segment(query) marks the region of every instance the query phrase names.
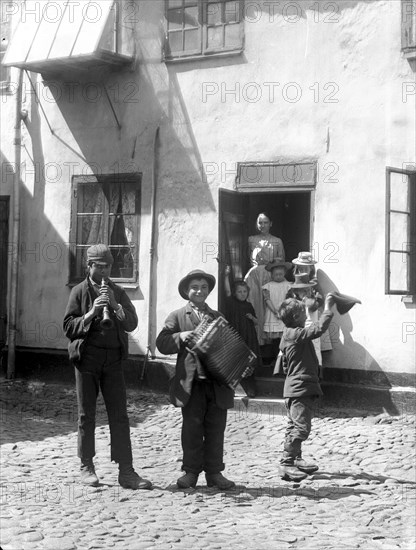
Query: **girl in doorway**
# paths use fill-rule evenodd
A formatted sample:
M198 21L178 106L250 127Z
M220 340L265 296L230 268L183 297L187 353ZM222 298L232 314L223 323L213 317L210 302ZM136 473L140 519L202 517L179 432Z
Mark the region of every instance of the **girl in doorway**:
M257 366L261 366L261 358L256 329L258 323L254 309L251 303L247 301L249 294L249 290L248 286L244 281L240 280L235 281L232 293L229 279L231 272L231 267L227 265L225 269L224 287L227 298L226 318L230 325L234 327L247 345L257 356ZM256 391L255 377L254 373L240 382L246 392L248 397L255 397Z
M263 285L262 289L264 301L266 306L264 328L265 336L272 341L274 355L277 356L279 348L280 341L284 327L283 323L278 316L278 311L281 304L284 300L290 288L290 284L285 278L286 272L291 268L291 264L282 260L276 260L266 266L266 270L271 273L271 281Z

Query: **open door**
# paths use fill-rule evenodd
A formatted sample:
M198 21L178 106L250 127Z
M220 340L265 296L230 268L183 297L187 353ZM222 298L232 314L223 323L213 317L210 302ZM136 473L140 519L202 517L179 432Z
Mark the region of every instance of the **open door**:
M0 352L6 342L7 334L7 280L8 258L8 234L9 212L9 197L0 197Z
M247 201L244 194L232 191L224 190L220 190L219 201L219 269L218 273L219 297L219 310L224 312L224 272L226 264L231 266L231 273L230 282L232 286L236 279L242 279L247 271L249 266L248 250L247 246L248 238L247 211Z

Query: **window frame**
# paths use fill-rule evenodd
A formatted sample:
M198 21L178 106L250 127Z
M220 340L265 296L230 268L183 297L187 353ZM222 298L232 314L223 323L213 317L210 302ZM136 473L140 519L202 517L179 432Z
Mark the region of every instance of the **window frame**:
M385 216L385 294L389 295L416 296L416 170L412 169L403 169L388 166L386 169L386 193ZM409 188L408 211L403 211L391 208L391 174L394 173L409 176L408 184ZM407 233L407 239L406 243L410 245L407 250L395 250L390 247L391 213L408 214ZM390 260L392 252L406 254L409 256L407 275L407 289L391 289L391 262Z
M0 44L0 64L1 70L6 77L5 79L0 79L0 94L9 94L11 91L10 85L11 83L11 67L3 65L3 60L5 56L7 49L11 39L12 31L12 17L10 13L8 13L6 18L1 21L1 26L2 34ZM2 0L1 14L2 18L6 13L4 8L12 6L12 0Z
M227 23L223 22L213 25L208 25L208 13L207 8L210 4L219 3L223 4L222 10L224 10L227 0L195 0L198 10L199 34L200 48L192 50L184 50L181 52L170 53L169 38L169 34L177 31L169 31L168 25L169 0L165 0L165 37L163 49L163 59L167 62L174 62L226 56L238 55L243 52L245 39L244 30L244 0L237 0L239 9L238 12L240 21ZM223 47L210 48L207 44L208 27L223 27ZM239 25L240 45L233 47L225 47L225 27L228 25ZM182 10L186 7L184 2L187 0L182 0ZM182 36L184 36L184 26L182 26Z
M103 223L103 244L107 244L112 250L116 245L110 244L110 237L108 229L109 215L109 204L104 192L104 184L109 186L123 183L134 184L136 192L136 207L134 228L135 234L133 238L133 242L135 247L135 255L133 259L133 272L131 277L119 277L111 276L111 280L118 284L138 284L139 245L140 241L141 215L141 211L142 173L124 173L100 175L73 175L71 185L71 213L68 286L73 286L82 281L86 277L86 272L77 273L76 254L78 250L85 250L92 245L97 243L82 244L77 242L78 223L77 222L80 214L91 215L91 213L78 212L79 186L84 183L100 185L101 194L103 198L103 210L101 214ZM85 270L85 265L80 267Z
M416 59L416 0L401 0L401 50L407 59Z

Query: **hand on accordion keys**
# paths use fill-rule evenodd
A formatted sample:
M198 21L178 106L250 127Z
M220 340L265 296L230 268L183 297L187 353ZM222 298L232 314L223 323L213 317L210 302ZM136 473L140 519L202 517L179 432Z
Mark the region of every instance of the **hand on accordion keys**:
M255 364L247 366L246 370L243 372L242 377L243 378L247 378L251 376L254 372L255 370Z
M183 343L188 344L192 342L192 339L193 331L184 331L180 333L180 338Z

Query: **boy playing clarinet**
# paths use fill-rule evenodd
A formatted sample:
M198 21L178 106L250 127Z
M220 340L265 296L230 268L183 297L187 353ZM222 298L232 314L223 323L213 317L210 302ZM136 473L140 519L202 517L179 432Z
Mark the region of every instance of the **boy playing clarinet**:
M111 444L111 460L119 464L118 482L122 487L132 489L151 489L152 483L142 478L134 471L128 418L125 385L121 361L127 357L128 349L128 333L137 328L138 320L134 306L123 289L108 279L113 263L113 257L109 248L103 244L97 244L87 248L87 261L88 273L86 279L72 289L64 317L64 331L70 342L68 346L70 360L74 364L78 407L78 455L81 460L81 481L84 485L95 486L99 484L93 461L95 453L95 422L97 398L100 388L104 399L109 421ZM103 310L107 311L107 320L103 325Z
M170 391L171 403L177 407L181 407L183 420L181 438L183 453L182 470L186 473L177 480L178 487L183 488L195 487L200 473L204 471L208 486L226 490L234 487L235 483L221 475L225 467L223 460L224 436L227 417L227 409L232 408L234 403L234 391L228 387L208 378L206 372L195 354L186 345L193 331L206 316L212 319L219 318L220 313L210 308L206 303L206 299L216 284L215 277L200 270L193 270L179 282L178 289L180 296L188 302L185 306L170 313L156 341L157 348L163 354L177 354L175 374L171 382Z

